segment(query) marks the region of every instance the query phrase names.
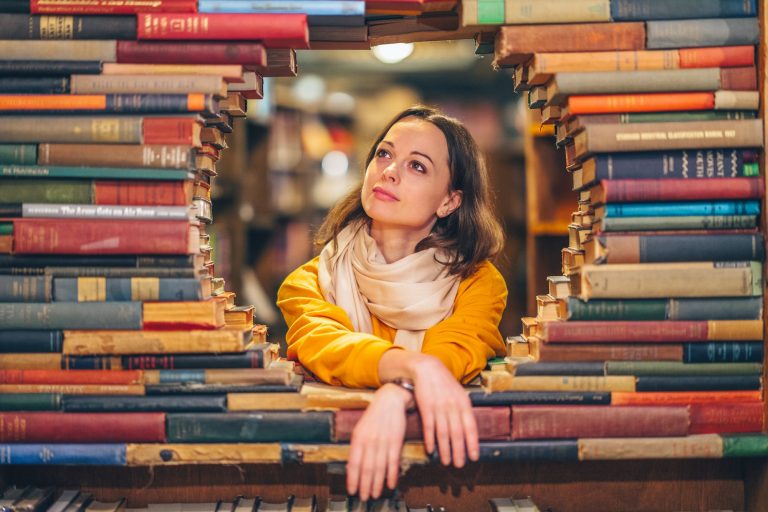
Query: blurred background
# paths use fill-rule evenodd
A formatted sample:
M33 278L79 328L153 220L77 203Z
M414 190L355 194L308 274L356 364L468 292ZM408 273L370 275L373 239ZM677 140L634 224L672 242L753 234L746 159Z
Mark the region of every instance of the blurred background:
M255 304L256 321L269 325L271 342L282 341L286 328L275 302L276 292L286 275L319 252L313 243L314 233L330 207L362 178L365 156L376 135L395 113L418 102L436 107L464 122L480 145L489 168L497 212L506 232L506 249L495 263L506 279L510 295L501 327L502 336L520 334L520 317L535 313L535 294L546 288L545 275L560 274L560 250L566 244L568 211L557 211L550 199L565 195L547 184L562 187L563 159L554 146L554 138L542 137L538 122L531 118L523 97L513 92L513 78L508 70L493 70L490 56L476 56L474 40L376 46L375 50L297 51L298 78L264 78L264 100L250 100L247 115L226 139L229 146L217 167L212 237L216 273L227 281L227 289L237 293L237 304ZM560 179L544 180L526 192L526 155L535 149L539 168L543 161ZM548 206L530 214L526 203ZM567 204L573 205L573 194L566 190ZM529 176L541 174L540 169L528 169Z

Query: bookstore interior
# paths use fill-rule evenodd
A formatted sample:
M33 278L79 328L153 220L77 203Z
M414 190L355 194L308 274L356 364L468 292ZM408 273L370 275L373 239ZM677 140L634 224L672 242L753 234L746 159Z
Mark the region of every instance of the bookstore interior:
M0 0L0 512L519 511L582 512L768 511L768 406L764 392L765 169L768 3L760 0ZM462 246L484 244L479 211L486 195L504 236L496 250ZM399 257L390 257L393 236L422 233ZM424 225L412 219L442 190L433 183L449 185ZM403 201L378 185L366 195L379 168L378 183L401 187ZM450 249L463 266L434 263ZM412 224L386 234L402 217Z

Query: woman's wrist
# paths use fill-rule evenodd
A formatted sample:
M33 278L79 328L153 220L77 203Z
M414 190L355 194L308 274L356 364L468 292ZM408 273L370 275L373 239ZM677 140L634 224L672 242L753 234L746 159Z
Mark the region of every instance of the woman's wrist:
M405 410L415 407L415 398L413 393L405 388L392 382L387 382L379 388L378 394L383 394L401 404Z

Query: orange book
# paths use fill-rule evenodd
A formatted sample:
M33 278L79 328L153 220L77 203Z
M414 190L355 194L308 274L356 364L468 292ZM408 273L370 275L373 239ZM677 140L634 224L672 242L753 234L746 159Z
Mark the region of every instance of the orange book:
M138 370L36 370L6 369L0 371L0 384L43 384L58 385L62 384L119 385L143 384L143 371Z
M5 394L15 394L26 393L32 394L43 393L55 393L85 395L145 395L145 385L134 384L126 385L75 384L0 384L0 395Z
M679 49L679 68L705 68L728 67L751 66L755 64L754 56L755 52L754 46L748 45L744 46L714 47L691 48Z
M180 111L197 112L213 110L211 96L197 93L173 95L179 98L173 102L152 94L96 94L92 95L62 94L31 94L27 95L5 94L0 94L0 111L12 112L19 111L100 111L133 113L140 112L151 112ZM180 101L186 95L186 101Z
M692 392L615 392L611 393L611 405L683 405L717 403L734 403L761 402L761 391L706 391Z
M687 111L702 110L713 110L715 106L715 95L711 92L683 92L679 93L651 93L629 94L581 95L572 96L568 98L568 110L570 114L591 114L637 112Z

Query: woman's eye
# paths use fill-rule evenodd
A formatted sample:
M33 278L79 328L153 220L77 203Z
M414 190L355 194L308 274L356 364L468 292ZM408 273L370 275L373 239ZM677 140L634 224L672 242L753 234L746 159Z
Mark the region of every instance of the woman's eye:
M419 172L424 173L422 172L426 172L426 169L424 165L417 161L413 161L412 164L413 168Z
M389 152L387 150L383 149L379 149L376 154L376 156L381 158L389 156Z

